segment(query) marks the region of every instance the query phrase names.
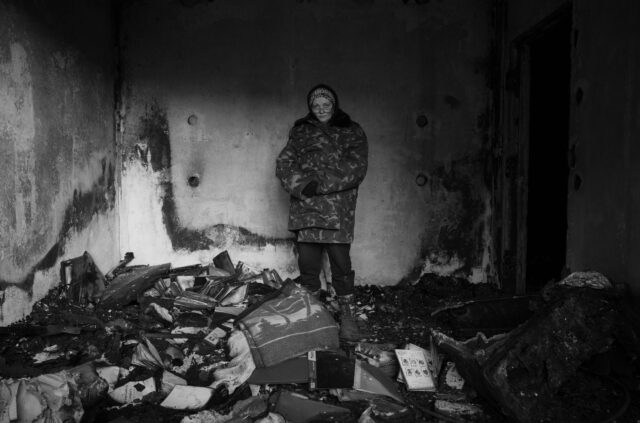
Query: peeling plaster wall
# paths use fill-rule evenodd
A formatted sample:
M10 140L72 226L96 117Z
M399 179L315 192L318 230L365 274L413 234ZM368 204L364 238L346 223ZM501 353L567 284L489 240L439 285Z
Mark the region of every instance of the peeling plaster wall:
M30 1L0 1L0 304L0 325L6 325L22 318L30 312L33 303L44 296L50 288L59 283L59 261L90 251L100 268L106 269L117 262L118 253L115 202L115 154L113 128L113 58L110 5L106 2L58 1L54 2Z
M629 283L634 297L640 295L640 237L637 229L640 224L640 150L638 144L640 133L640 28L636 21L640 13L640 2L629 0L606 2L595 0L573 0L571 101L571 120L569 147L575 162L569 176L567 266L572 270L597 270L616 281ZM558 1L530 2L526 0L509 0L509 36L515 37L540 21L564 2Z
M370 142L369 172L360 189L352 257L358 283L391 284L421 272L456 273L476 282L488 280L490 254L487 224L490 213L484 170L489 120L488 67L491 1L433 1L422 5L397 1L270 1L198 2L192 7L183 7L179 1L135 1L123 11L122 56L122 185L120 193L121 251L134 251L137 263L171 262L175 265L208 260L226 248L234 261L277 269L284 277L298 274L291 233L287 231L288 198L275 176L275 157L284 146L293 121L306 113L306 90L320 81L336 88L343 107L365 130ZM199 186L191 187L186 181L197 175Z

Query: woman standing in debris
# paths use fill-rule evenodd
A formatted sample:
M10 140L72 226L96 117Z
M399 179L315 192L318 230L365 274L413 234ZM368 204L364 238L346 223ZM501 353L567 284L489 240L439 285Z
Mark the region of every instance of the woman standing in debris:
M319 277L322 266L322 253L326 250L329 258L333 285L337 295L341 314L340 337L345 340L357 340L361 338L354 316L354 273L351 266L350 247L354 234L355 212L358 189L366 174L368 149L367 138L362 128L340 109L336 92L327 85L320 84L310 90L307 96L308 114L295 122L290 132L288 143L276 159L276 174L285 189L291 196L288 228L296 234L300 275L299 283L314 293L322 288Z

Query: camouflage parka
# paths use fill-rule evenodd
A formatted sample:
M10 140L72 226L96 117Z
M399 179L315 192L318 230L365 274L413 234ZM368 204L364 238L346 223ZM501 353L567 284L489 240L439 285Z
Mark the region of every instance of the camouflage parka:
M363 180L367 170L368 145L366 136L360 125L352 121L346 113L338 109L330 122L323 124L310 114L296 122L290 132L288 142L277 158L276 163L276 174L285 190L290 194L290 205L288 229L296 233L298 242L351 243L353 238L358 187ZM301 192L312 179L318 181L317 196L305 197Z

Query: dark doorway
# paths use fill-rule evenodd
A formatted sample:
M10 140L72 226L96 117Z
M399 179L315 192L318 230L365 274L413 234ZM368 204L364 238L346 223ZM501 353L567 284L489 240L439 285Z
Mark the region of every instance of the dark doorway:
M569 132L570 80L570 41L571 25L570 14L556 21L541 32L539 36L530 40L529 48L530 56L530 79L528 177L528 190L526 222L527 227L526 284L527 291L537 291L547 282L552 279L559 279L565 266L567 225L567 194L568 172L567 156Z

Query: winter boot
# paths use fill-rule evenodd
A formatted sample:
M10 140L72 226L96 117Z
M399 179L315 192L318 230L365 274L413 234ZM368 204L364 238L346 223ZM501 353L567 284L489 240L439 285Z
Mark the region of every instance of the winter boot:
M324 304L327 302L328 292L320 288L310 293L310 295L316 299Z
M356 342L367 336L361 332L357 324L355 311L356 311L354 296L355 295L351 294L350 295L340 296L337 297L340 310L340 329L339 336L341 340L349 342Z

